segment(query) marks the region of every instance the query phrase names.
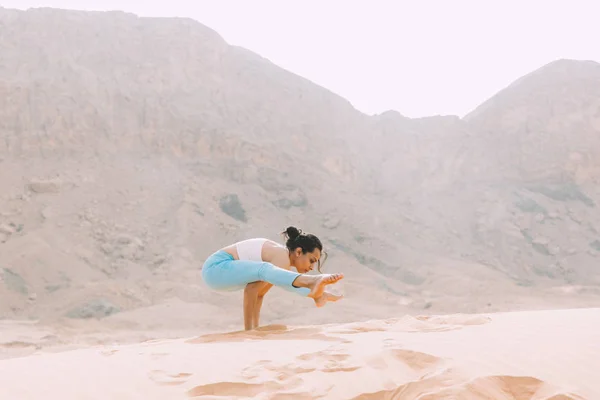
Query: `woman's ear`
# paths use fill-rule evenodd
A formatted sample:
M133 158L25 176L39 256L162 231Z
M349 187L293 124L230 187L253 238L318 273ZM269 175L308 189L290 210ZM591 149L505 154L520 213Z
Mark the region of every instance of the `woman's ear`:
M296 257L300 257L303 253L302 252L302 248L299 247L295 249L295 253Z

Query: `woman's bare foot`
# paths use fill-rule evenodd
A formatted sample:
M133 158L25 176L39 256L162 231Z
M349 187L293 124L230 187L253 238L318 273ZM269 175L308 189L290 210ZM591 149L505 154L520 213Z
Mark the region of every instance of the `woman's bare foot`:
M335 302L343 298L343 296L341 295L336 295L326 292L325 292L318 298L314 299L315 303L317 307L323 307L328 302Z
M326 285L333 284L344 278L342 273L338 273L336 274L322 274L315 277L314 281L307 287L311 290L307 297L310 297L316 299L322 296L324 292Z

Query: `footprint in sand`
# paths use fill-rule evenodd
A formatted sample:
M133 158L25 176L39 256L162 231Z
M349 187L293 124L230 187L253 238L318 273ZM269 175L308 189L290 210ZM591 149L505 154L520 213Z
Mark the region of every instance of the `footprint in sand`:
M313 372L318 370L312 365L304 367L297 362L282 365L266 360L262 360L242 370L242 377L247 380L258 379L263 382L268 379L271 383L222 383L196 387L190 392L189 397L208 396L229 396L233 397L240 396L254 397L259 393L267 396L268 400L298 400L319 399L324 397L324 395L306 392L306 382L301 375ZM302 355L302 361L312 361L318 358L318 353ZM329 392L333 387L329 387L325 392ZM319 372L329 372L320 369Z
M384 320L379 320L377 321L369 321L345 324L334 328L329 331L330 333L339 334L356 334L372 332L376 332L389 331L390 321Z
M392 331L411 332L436 332L460 329L466 326L475 325L482 325L490 322L491 318L479 315L471 315L455 314L446 316L406 316L402 318L389 319L385 320L377 320L345 324L327 331L328 333L348 335L375 332L388 332Z
M259 378L263 374L265 369L268 369L269 364L273 362L269 360L261 360L249 366L244 368L241 372L242 377L249 380Z
M266 360L262 360L242 370L242 377L249 380L265 378L265 371L273 381L284 383L287 388L301 386L304 382L300 376L303 374L315 371L314 367L304 368L295 364L278 365L274 362Z
M371 393L363 393L350 400L372 400L391 399L414 400L453 399L456 397L435 397L440 389L452 385L451 382L456 381L457 377L452 371L446 370L428 377L419 379L405 383L394 388ZM434 392L434 397L427 397ZM475 399L468 397L471 400Z
M445 369L423 378L400 385L394 389L381 391L373 393L365 393L355 397L351 400L374 400L385 399L422 400L459 399L484 400L584 400L581 396L569 393L562 392L548 383L533 377L525 376L485 376L471 380L453 370Z
M148 373L150 379L156 383L160 385L169 385L167 386L175 385L179 385L185 383L189 377L193 375L190 373L179 373L171 374L164 371L158 370L153 370Z
M583 400L583 398L575 394L563 392L549 383L530 376L483 376L467 382L461 382L451 387L447 387L440 390L434 396L433 395L423 397L424 400L431 400L439 398L472 398L476 400L490 399L509 400Z
M388 347L396 348L400 348L403 342L398 339L392 338L387 338L383 340L383 344L385 348L390 348Z
M249 380L259 379L263 380L267 378L274 382L282 385L287 389L300 388L305 383L302 375L317 371L326 373L343 372L349 372L358 370L362 366L349 363L350 355L339 352L333 348L319 352L303 354L295 358L296 362L285 364L279 364L265 359L245 368L242 372L242 378ZM278 395L288 395L283 392ZM299 396L301 394L293 394Z
M151 353L150 356L152 360L160 359L169 356L169 353Z
M348 361L350 359L350 355L345 353L341 353L331 349L318 352L302 354L296 358L298 361L303 362L310 361L311 366L314 365L320 366L319 371L328 373L339 372L350 372L355 371L361 368L361 366L353 364ZM314 371L316 368L312 368Z
M491 322L491 318L479 315L469 315L455 314L444 316L439 315L431 316L407 316L394 320L393 325L387 330L391 331L412 333L441 332L462 329L467 326L482 325Z
M312 400L321 398L324 396L316 396L310 393L305 392L301 392L299 393L277 393L268 398L270 399L268 400Z
M384 369L393 368L393 366L399 362L415 372L422 374L434 371L443 363L442 359L426 353L406 349L392 348L383 351L381 354L371 357L366 360L366 364L371 367L377 369Z
M107 356L111 356L117 353L120 350L114 349L110 349L112 350L105 350L101 352L102 355Z
M303 354L297 357L297 359L302 361L306 361L319 360L317 361L330 360L338 361L340 362L346 360L351 357L347 354L341 353L335 353L325 350L320 352L310 353Z
M241 397L254 397L260 394L271 392L283 389L281 385L273 382L253 384L255 383L228 382L221 382L197 386L187 391L187 396L192 398L206 396Z
M389 352L391 356L398 360L402 362L412 369L421 372L430 369L437 366L442 362L441 358L425 353L410 350L406 349L390 349Z
M481 325L486 324L491 322L491 318L486 316L478 315L454 314L450 315L422 316L415 317L417 320L424 321L440 325L467 326L477 325Z

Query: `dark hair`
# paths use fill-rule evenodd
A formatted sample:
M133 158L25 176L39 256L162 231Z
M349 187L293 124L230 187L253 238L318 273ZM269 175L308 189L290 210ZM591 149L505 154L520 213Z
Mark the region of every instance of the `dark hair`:
M321 251L321 257L318 262L318 271L321 272L321 267L327 258L327 253L323 251L323 247L322 243L318 237L312 234L306 234L296 227L290 226L282 233L286 239L286 246L290 252L290 253L296 250L297 248L301 248L303 253L312 252L317 248Z

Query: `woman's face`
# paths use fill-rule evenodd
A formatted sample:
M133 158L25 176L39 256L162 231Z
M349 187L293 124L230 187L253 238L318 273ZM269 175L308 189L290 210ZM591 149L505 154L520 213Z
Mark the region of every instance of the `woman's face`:
M295 267L298 272L302 274L312 271L316 267L321 255L320 249L316 248L311 252L303 253L301 248L299 247L292 253L291 262L291 266Z

